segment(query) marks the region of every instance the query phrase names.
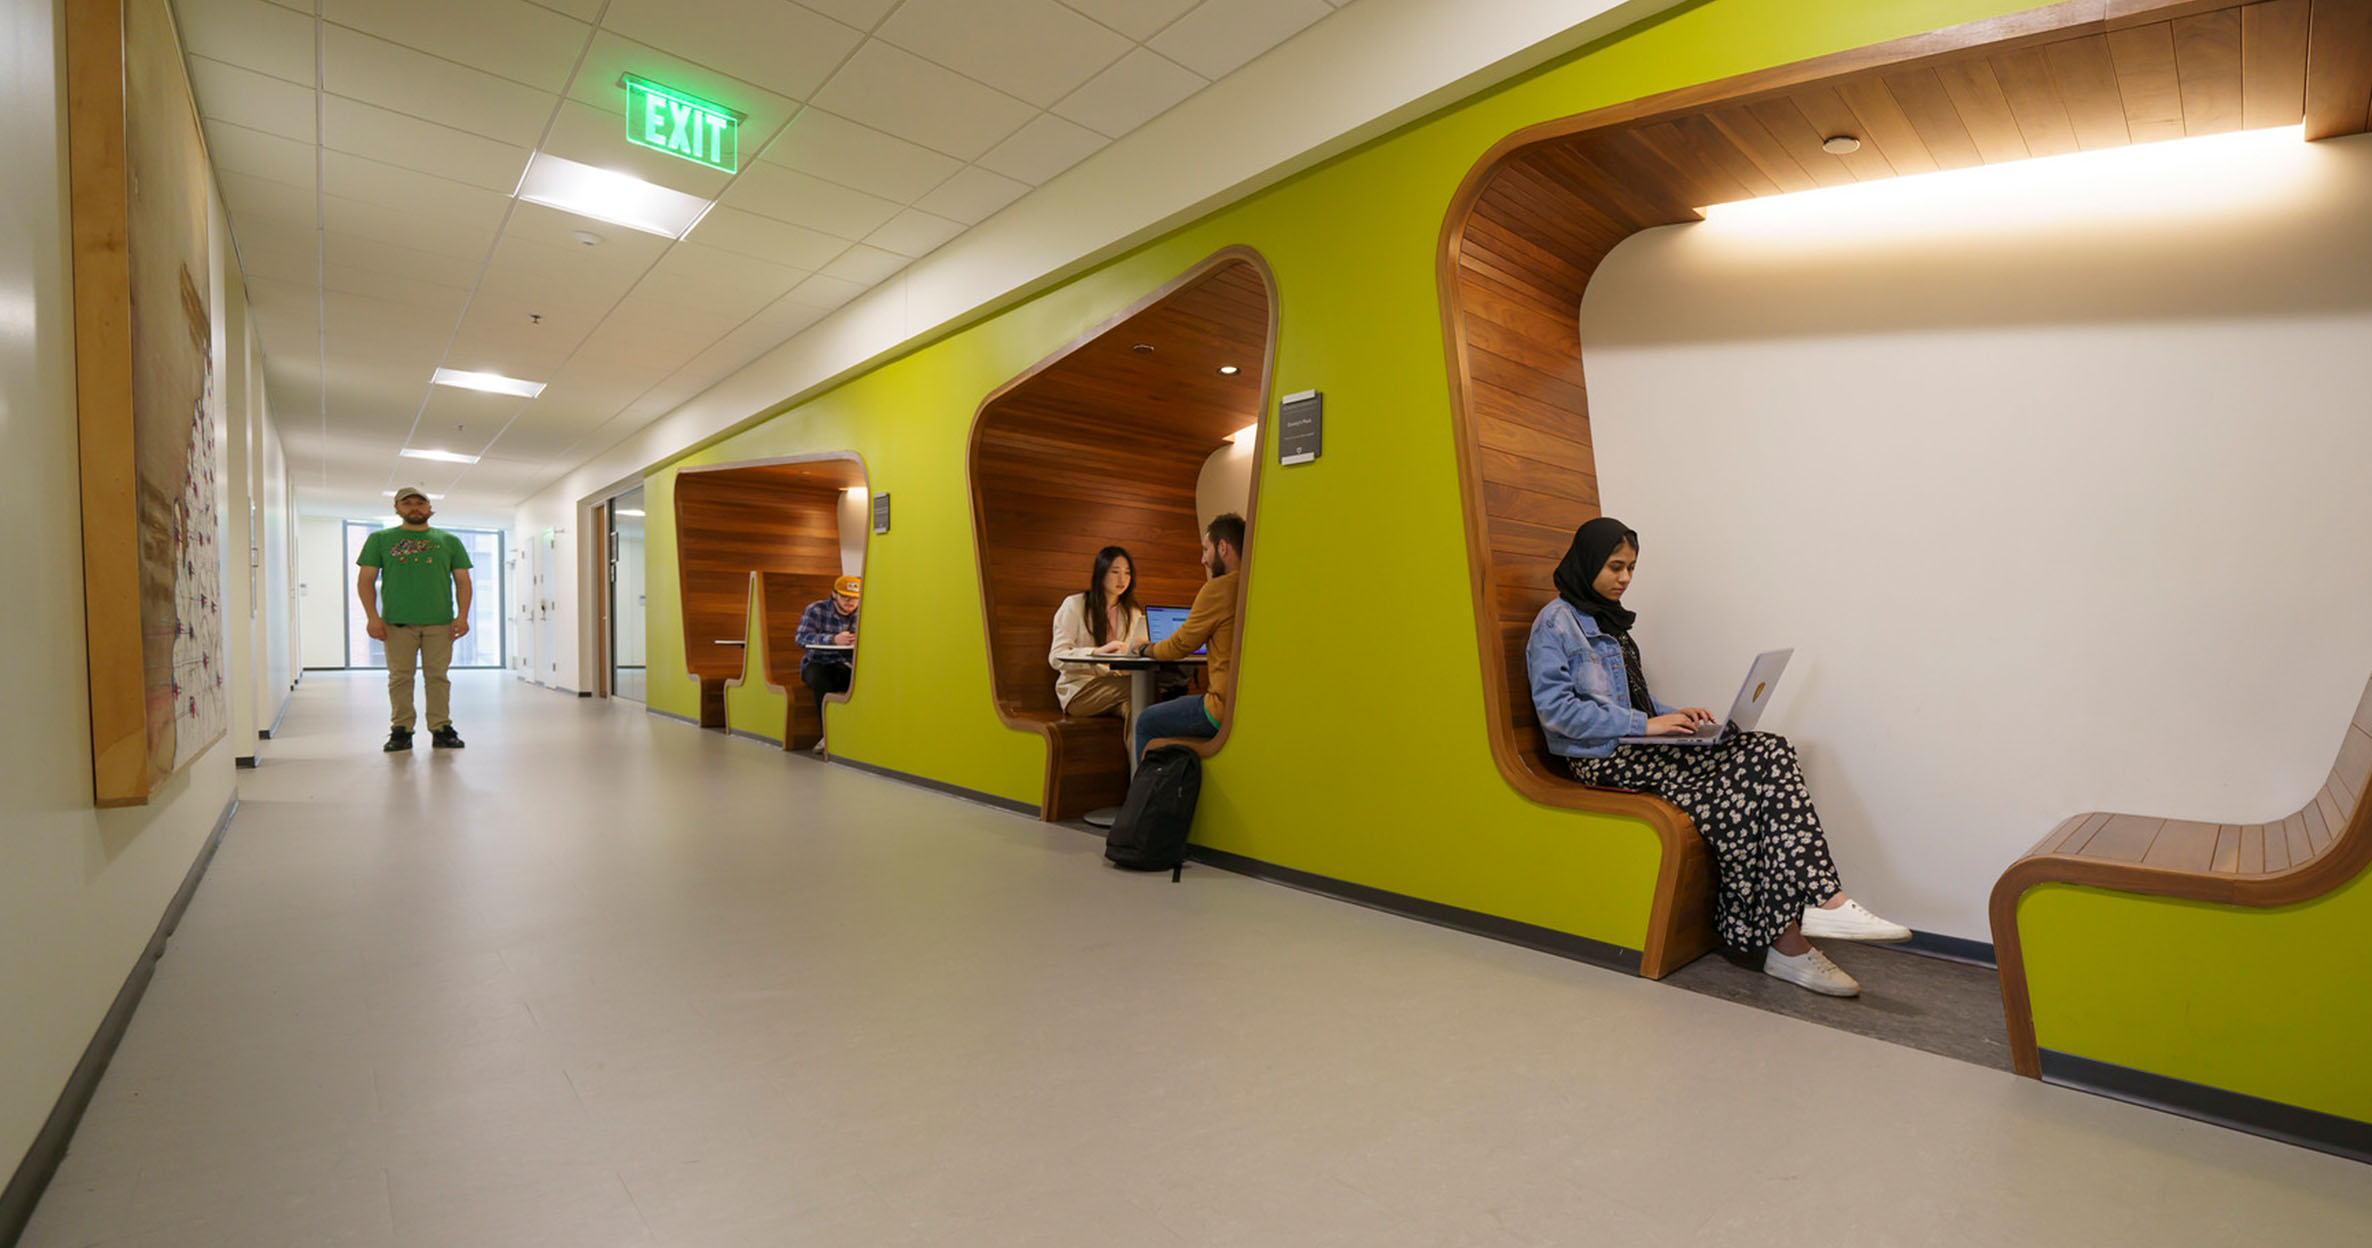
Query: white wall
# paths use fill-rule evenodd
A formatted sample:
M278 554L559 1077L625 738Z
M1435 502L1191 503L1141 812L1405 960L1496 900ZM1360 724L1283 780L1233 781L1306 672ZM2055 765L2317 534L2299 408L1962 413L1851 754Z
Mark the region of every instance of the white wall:
M345 596L352 593L353 576L344 559L343 521L330 517L306 515L297 518L298 609L302 664L308 668L332 668L345 666Z
M1199 523L1205 527L1218 515L1233 512L1240 515L1248 513L1251 494L1252 473L1258 451L1258 440L1247 438L1243 443L1229 443L1208 457L1198 476L1196 495Z
M1790 198L1635 237L1608 258L1581 310L1603 505L1643 534L1634 605L1658 696L1724 707L1758 648L1796 647L1770 722L1801 745L1849 887L1881 912L1923 929L1989 940L1983 903L2000 871L2066 815L2095 808L2230 823L2284 816L2319 786L2372 665L2372 359L2372 138L2305 145L2288 131L2051 161Z
M93 809L79 515L78 465L58 0L0 0L0 110L11 120L0 133L0 340L0 524L12 537L0 547L0 574L11 588L6 645L0 656L0 856L0 1085L0 1174L13 1173L233 791L232 752L219 742L139 808Z
M278 625L266 629L256 674L259 728L270 729L284 709L301 663L299 630L301 623L298 598L293 488L281 436L270 411L262 381L260 342L253 349L254 402L259 423L261 591L257 598L268 618Z

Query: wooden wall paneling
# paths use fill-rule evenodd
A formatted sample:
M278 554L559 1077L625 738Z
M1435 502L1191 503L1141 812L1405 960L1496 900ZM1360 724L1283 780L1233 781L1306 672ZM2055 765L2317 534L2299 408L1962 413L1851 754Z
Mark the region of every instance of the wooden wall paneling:
M2029 153L2035 156L2053 156L2076 152L2080 147L2070 111L2053 72L2046 47L2017 48L1992 58L1991 65Z
M2052 43L2042 49L2081 150L2098 150L2126 145L2134 141L2126 115L2116 63L2106 35L2095 35Z
M1940 170L1967 168L1983 163L1983 157L1937 73L1933 68L1921 68L1884 76L1884 85L1911 123Z
M1860 139L1862 146L1855 152L1832 157L1858 180L1877 180L1897 176L1904 171L1894 165L1885 142L1862 120L1836 87L1824 85L1798 90L1789 99L1820 139L1842 135ZM1906 142L1917 147L1918 155L1910 158L1914 165L1925 157L1925 150L1905 118L1901 132ZM1722 200L1705 199L1698 204L1718 203ZM1932 159L1925 161L1932 168Z
M1868 75L1836 81L1832 87L1862 126L1855 133L1867 142L1874 140L1889 166L1900 176L1934 172L1941 168L1902 106L1879 76Z
M2112 31L2107 38L2117 70L2129 131L2137 144L2183 137L2183 103L2171 22L2163 22Z
M1135 559L1139 603L1188 605L1203 586L1195 489L1202 466L1237 430L1261 424L1274 336L1273 291L1264 264L1248 250L1231 247L989 395L975 419L969 461L983 614L996 711L1008 727L1041 735L1049 753L1039 809L1047 819L1066 819L1119 800L1127 784L1127 760L1118 717L1076 721L1061 714L1047 657L1053 615L1064 599L1085 589L1097 549L1124 545ZM1231 376L1216 372L1223 363L1241 370ZM1206 748L1224 743L1226 728Z
M2305 107L2304 112L2305 137L2311 140L2360 133L2372 126L2372 0L2314 0L2309 18Z
M1945 62L1936 66L1936 75L1985 163L2001 163L2025 159L2033 154L2026 144L2006 94L1988 60L1973 58Z
M1807 190L1823 185L1822 181L1804 168L1749 107L1737 106L1712 110L1705 115L1715 128L1783 193Z
M2242 24L2242 126L2250 129L2299 124L2304 117L2306 46L2310 0L2263 0L2240 9Z
M1749 105L1749 111L1761 122L1764 129L1809 176L1822 186L1844 185L1865 179L1844 160L1824 150L1823 143L1829 136L1816 127L1793 99L1781 95Z
M2243 113L2242 15L2238 9L2224 9L2176 19L2172 25L2186 135L2195 136L2229 132L2241 128Z

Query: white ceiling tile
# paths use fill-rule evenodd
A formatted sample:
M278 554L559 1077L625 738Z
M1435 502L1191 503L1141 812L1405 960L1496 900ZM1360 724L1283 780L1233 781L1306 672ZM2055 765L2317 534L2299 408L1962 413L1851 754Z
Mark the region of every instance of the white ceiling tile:
M964 224L914 209L907 209L864 240L876 247L910 257L924 256L959 235L967 228Z
M240 173L310 190L315 184L316 149L312 144L218 120L207 120L202 124L212 166L219 172Z
M554 94L382 39L330 24L323 31L323 74L328 92L521 147L535 147L558 97Z
M276 222L263 218L253 229L242 229L241 223L234 217L233 228L240 274L250 284L250 303L254 306L254 287L259 280L303 285L310 300L311 286L319 280L319 238L315 232L283 228Z
M591 26L524 0L403 0L399 4L375 0L323 0L323 14L329 21L550 92L563 90L590 34Z
M460 258L402 247L379 240L332 230L323 236L324 255L328 263L389 273L466 289L476 284L483 255Z
M477 233L499 229L511 201L507 195L434 175L400 167L335 150L322 151L322 188L327 194L368 203L438 223L449 223Z
M791 98L804 100L864 38L860 31L786 0L705 0L691 5L672 0L613 0L601 21L605 28Z
M786 296L786 300L794 304L824 311L836 309L864 292L869 286L860 283L820 273L803 281Z
M530 154L528 149L330 94L322 99L325 146L391 164L463 182L508 195L514 192Z
M446 367L490 371L528 380L548 381L583 343L608 310L609 305L567 300L496 298L482 292L471 303L444 358Z
M814 107L801 112L786 130L761 154L764 160L901 203L908 203L931 190L962 167L962 162Z
M1151 48L1208 78L1216 79L1243 65L1334 10L1323 0L1206 0L1203 4L1149 41Z
M582 21L593 22L599 15L606 0L530 0L541 7L549 8Z
M1023 124L1037 111L1022 101L880 41L868 41L815 97L815 103L829 111L932 149L966 160L975 159Z
M800 303L787 295L752 317L752 324L763 326L776 334L779 342L819 321L828 313L824 310Z
M717 305L745 317L776 300L809 274L807 270L775 264L696 243L683 242L669 249L635 290L635 295L698 306L712 301L730 300Z
M703 199L714 199L730 183L732 175L627 141L622 119L571 99L562 105L542 149L546 153L593 166L618 171Z
M817 11L860 30L871 30L898 4L900 0L795 0L803 7Z
M460 317L469 292L460 288L420 281L376 271L332 264L326 267L322 282L324 290L335 293L357 295L435 312L448 327Z
M851 245L847 240L722 205L712 209L685 238L692 242L796 268L813 270L820 268Z
M1064 4L1105 24L1134 40L1142 41L1152 36L1194 7L1200 0L1061 0Z
M419 411L419 426L412 441L416 444L462 447L491 445L500 428L527 407L531 401L517 396L502 395L430 383L426 388L424 403ZM467 367L492 361L463 361L453 367Z
M492 229L479 231L461 228L449 223L431 221L371 204L326 195L321 202L325 226L330 230L468 261L482 260L492 246L495 235Z
M842 255L821 271L822 276L836 277L870 287L902 270L911 262L909 257L875 247L860 244Z
M1110 142L1107 137L1047 113L1038 117L979 160L979 166L1023 182L1041 185Z
M310 87L315 81L315 24L309 13L301 13L259 0L175 0L184 52L227 62Z
M193 89L201 115L310 144L316 136L313 89L198 55L187 60Z
M310 232L318 226L319 216L315 194L311 189L227 171L218 171L216 177L219 192L232 220L246 225L252 231L275 228L298 232Z
M1113 138L1126 134L1209 85L1204 78L1147 49L1139 48L1054 106L1052 113Z
M1031 189L1028 185L978 167L972 167L959 172L929 194L916 201L914 207L969 224L977 224L1023 196Z
M622 137L628 96L621 79L627 73L672 87L745 114L737 135L741 160L745 165L799 108L797 101L605 29L595 35L583 65L569 91L570 98L620 120L612 126Z
M859 239L886 223L900 210L897 203L764 161L751 165L725 193L718 203L851 240Z
M1051 0L1004 0L990 5L974 0L908 0L876 31L874 36L1040 107L1049 106L1130 51L1131 41Z

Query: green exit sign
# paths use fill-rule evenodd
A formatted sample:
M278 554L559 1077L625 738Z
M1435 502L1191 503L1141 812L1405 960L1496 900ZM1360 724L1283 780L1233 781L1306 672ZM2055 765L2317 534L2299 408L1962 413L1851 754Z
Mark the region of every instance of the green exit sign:
M737 128L741 115L721 105L627 74L621 79L628 91L627 138L632 142L728 173L737 171Z

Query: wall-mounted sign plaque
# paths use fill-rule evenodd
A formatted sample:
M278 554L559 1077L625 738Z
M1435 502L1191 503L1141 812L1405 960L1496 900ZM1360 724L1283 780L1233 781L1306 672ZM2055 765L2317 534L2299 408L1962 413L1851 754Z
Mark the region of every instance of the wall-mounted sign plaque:
M737 170L737 128L741 115L724 106L627 74L621 80L628 93L626 124L629 141L731 174Z
M890 495L884 492L873 496L871 504L872 510L872 532L876 534L886 534L890 527Z
M1311 462L1322 453L1322 394L1314 389L1287 395L1280 400L1279 409L1280 423L1278 449L1280 466Z

